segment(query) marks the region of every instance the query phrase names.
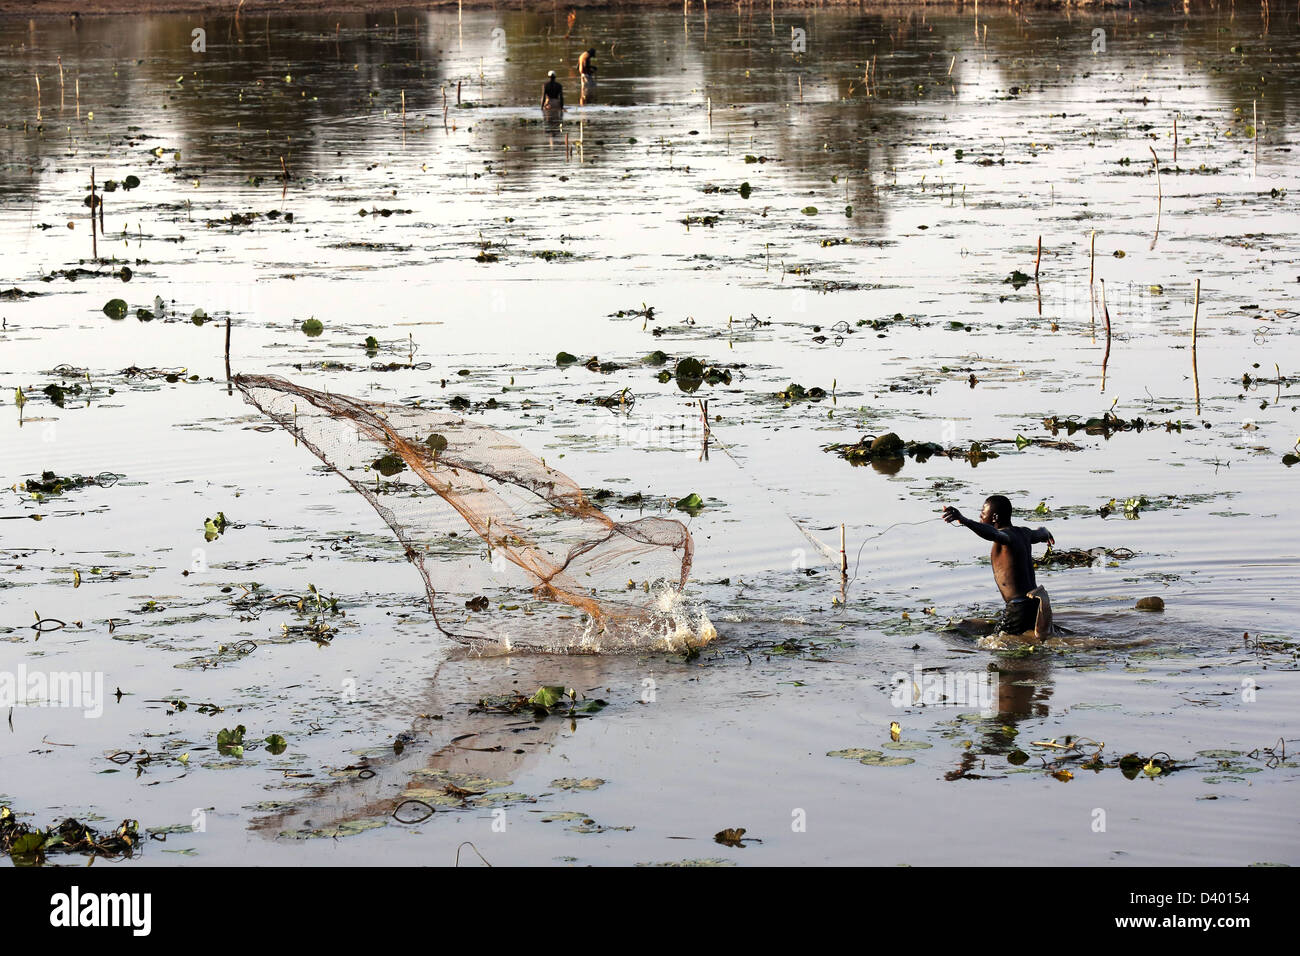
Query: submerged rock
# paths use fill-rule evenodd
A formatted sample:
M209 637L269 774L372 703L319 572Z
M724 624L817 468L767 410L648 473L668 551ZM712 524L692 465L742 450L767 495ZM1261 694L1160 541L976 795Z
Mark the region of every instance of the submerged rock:
M1165 606L1163 599L1159 597L1152 596L1139 599L1136 604L1136 609L1147 611L1163 611Z

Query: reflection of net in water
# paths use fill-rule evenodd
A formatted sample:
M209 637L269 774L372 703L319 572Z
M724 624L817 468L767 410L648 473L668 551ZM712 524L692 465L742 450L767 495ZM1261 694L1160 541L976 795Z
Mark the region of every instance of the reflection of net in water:
M677 520L655 517L617 523L593 505L573 480L551 468L505 434L442 411L375 402L324 393L269 376L238 376L234 380L249 401L296 437L370 502L404 545L408 559L421 571L434 620L447 636L466 641L493 639L512 645L553 644L555 637L532 639L567 606L589 615L580 639L583 645L636 643L637 634L673 644L689 639L690 618L681 606L680 595L692 566L693 542L687 529ZM440 621L435 600L472 594L476 588L499 588L513 583L526 586L537 603L499 604L494 610L483 596L467 603L464 622ZM713 627L702 617L694 626L703 640L713 637ZM481 539L480 543L462 535L465 523Z

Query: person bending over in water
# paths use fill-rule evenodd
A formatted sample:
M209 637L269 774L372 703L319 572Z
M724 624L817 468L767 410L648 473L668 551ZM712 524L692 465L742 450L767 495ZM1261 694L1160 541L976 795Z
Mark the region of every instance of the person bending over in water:
M542 110L563 109L563 87L557 80L555 71L549 71L548 80L543 89L541 104Z
M1027 636L1032 633L1034 639L1041 641L1054 633L1050 603L1046 589L1036 585L1031 545L1042 542L1054 545L1054 538L1045 527L1034 529L1012 526L1011 521L1012 506L1008 498L1002 495L992 495L984 502L979 521L968 520L953 506L944 507L943 517L946 522L959 523L993 544L990 555L996 582L1006 605L997 625L1000 632L1014 636Z

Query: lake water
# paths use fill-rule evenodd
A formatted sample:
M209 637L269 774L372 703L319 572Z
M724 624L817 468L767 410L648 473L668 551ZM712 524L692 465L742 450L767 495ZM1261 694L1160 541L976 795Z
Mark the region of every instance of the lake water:
M508 11L223 18L181 16L0 22L0 291L0 437L7 495L0 522L0 680L87 673L90 697L41 708L47 692L20 690L1 734L0 801L34 827L75 817L103 829L136 818L147 839L137 865L427 863L496 864L1240 864L1300 862L1294 804L1300 551L1293 505L1297 436L1297 105L1300 65L1296 10L973 14L726 11L580 12L576 20ZM227 386L223 350L229 316L233 371L279 375L318 390L446 410L451 398L590 490L617 521L658 514L688 523L696 548L686 607L718 631L697 657L646 639L629 650L582 655L457 646L434 627L420 577L367 502ZM983 647L947 625L1000 610L983 541L938 519L945 503L975 515L988 494L1009 494L1021 523L1049 526L1059 549L1110 549L1086 566L1039 568L1068 638L1034 650ZM469 596L489 592L504 626L558 652L579 624L514 618L487 555L471 546L440 569ZM570 717L485 712L477 703L556 684L607 707ZM890 432L956 452L854 465L824 448ZM688 393L658 374L689 356L732 376ZM45 472L100 480L36 499L24 484ZM548 120L537 106L548 69L564 83L568 110ZM581 104L576 55L595 46L599 84ZM105 230L92 239L87 201L93 167ZM218 750L218 731L246 727L243 756ZM1068 429L1108 413L1149 427ZM742 826L757 842L725 847L713 834ZM694 492L703 502L692 516L673 505ZM850 581L838 574L843 524ZM790 400L792 383L826 396Z

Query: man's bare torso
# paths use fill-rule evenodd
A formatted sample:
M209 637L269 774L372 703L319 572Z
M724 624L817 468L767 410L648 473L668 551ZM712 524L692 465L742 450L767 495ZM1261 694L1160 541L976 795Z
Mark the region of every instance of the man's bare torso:
M1031 532L1028 528L1009 526L1002 529L1007 533L1011 540L1008 544L993 542L990 557L997 585L1004 600L1009 601L1026 595L1036 587L1036 581L1033 563Z

